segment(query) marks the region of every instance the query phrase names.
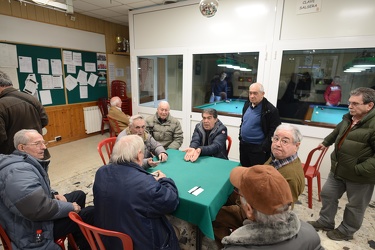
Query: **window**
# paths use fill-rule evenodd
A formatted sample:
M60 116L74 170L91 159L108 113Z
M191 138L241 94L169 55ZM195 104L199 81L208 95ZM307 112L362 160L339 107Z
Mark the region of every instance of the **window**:
M375 48L362 49L338 49L284 51L282 61L277 105L282 121L294 123L327 127L333 127L342 120L342 115L348 112L348 99L351 90L360 87L375 87ZM339 85L335 86L331 83L334 82ZM328 93L333 94L328 98Z
M172 110L182 110L182 55L168 55L166 56L146 56L138 57L139 85L139 104L142 106L157 107L159 102L163 100L168 101Z
M215 108L220 115L236 116L240 118L244 101L248 99L248 89L251 83L256 82L258 64L259 52L253 52L239 53L200 54L193 55L193 74L192 111L200 112L205 108ZM219 79L223 76L224 80ZM223 71L226 76L222 75ZM214 96L211 95L214 91Z

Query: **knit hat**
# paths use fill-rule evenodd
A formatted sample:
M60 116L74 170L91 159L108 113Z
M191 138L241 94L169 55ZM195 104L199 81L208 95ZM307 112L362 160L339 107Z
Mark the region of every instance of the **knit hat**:
M230 180L233 185L238 188L246 200L253 208L262 213L268 215L277 214L277 209L284 205L292 203L293 200L289 185L285 178L273 167L269 165L258 165L250 167L237 167L232 170L230 174Z

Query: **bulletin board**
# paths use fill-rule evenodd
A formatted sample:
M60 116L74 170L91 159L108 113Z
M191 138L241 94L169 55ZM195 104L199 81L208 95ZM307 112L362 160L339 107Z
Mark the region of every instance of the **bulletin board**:
M71 104L95 101L103 97L108 97L107 78L107 55L104 53L83 51L60 48L10 43L0 42L3 45L7 44L16 46L16 53L9 52L17 61L16 65L12 65L13 68L17 67L17 72L19 87L20 91L30 94L39 99L44 106L50 106ZM7 52L5 46L2 46L3 52ZM6 65L0 65L0 67L10 67Z
M106 77L107 73L106 54L104 53L89 52L85 51L71 50L64 49L63 52L64 70L66 79L65 79L67 98L69 104L82 102L95 101L103 97L108 97L107 79Z
M28 88L24 89L26 84L36 80L37 89L35 92L40 101L41 95L45 94L45 98L51 98L50 104L44 104L44 106L62 105L66 104L65 91L63 85L57 84L56 83L54 87L45 76L51 76L50 78L60 79L62 84L64 76L60 65L60 71L61 75L59 77L58 75L52 76L52 65L51 60L54 60L58 64L62 65L61 48L42 47L38 46L16 44L16 49L17 47L18 63L19 63L17 71L18 75L19 86L19 90L27 93L29 91ZM38 67L38 60L47 60L47 66L44 72ZM31 64L21 68L20 61L20 57L26 60L30 60ZM42 82L42 76L45 79ZM35 75L31 78L30 75ZM43 82L48 82L45 83L43 87Z

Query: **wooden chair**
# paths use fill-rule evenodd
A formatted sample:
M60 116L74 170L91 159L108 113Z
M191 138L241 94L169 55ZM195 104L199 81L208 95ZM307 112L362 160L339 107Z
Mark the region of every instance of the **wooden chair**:
M97 149L100 156L105 166L107 163L106 158L108 159L108 163L111 156L114 145L116 141L117 137L111 137L104 139L98 143ZM104 147L107 157L105 157L103 153L103 149Z
M65 250L65 241L66 237L68 237L68 241L73 250L79 250L79 249L71 233L66 236L55 240L55 243L59 245L62 250ZM4 250L12 250L12 247L10 239L2 226L0 224L0 239L1 239Z
M108 117L110 128L111 126L110 136L113 137L117 136L121 131L120 127L119 126L118 121L109 115L107 115L107 119Z
M98 250L96 249L104 250L106 249L102 241L101 236L105 236L116 237L120 239L122 243L123 249L130 250L134 249L133 248L133 243L131 238L129 235L119 232L104 229L93 226L86 223L82 221L82 219L78 214L74 212L70 212L69 215L70 219L77 223L83 234L89 243L92 250Z
M319 168L320 170L321 163L329 147L327 147L323 150L321 150L317 148L315 148L309 152L307 159L305 163L301 163L304 170L304 174L308 184L308 207L312 209L312 194L313 182L313 178L317 177L318 193L318 200L321 201L320 195L321 189L321 178ZM320 154L317 158L315 155L316 161L313 165L312 162L311 163L314 153L320 150Z
M230 149L232 144L232 140L230 136L228 134L227 136L227 155L229 155Z
M107 123L109 126L109 131L111 134L111 129L109 121L107 117L108 113L108 99L106 98L99 98L97 104L100 110L102 116L101 129L101 134L105 133L104 132L104 125Z

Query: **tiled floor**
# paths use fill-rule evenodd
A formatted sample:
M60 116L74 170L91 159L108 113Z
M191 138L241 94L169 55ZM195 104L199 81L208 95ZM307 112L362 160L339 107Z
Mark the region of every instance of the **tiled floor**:
M96 170L103 164L97 152L96 147L99 141L108 137L108 133L103 135L98 135L74 142L50 148L50 152L52 157L49 172L49 174L53 188L57 190L61 193L72 191L76 189L84 190L88 195L87 201L92 204L92 184ZM337 250L341 249L350 250L375 249L375 203L373 200L367 210L362 227L354 236L354 240L337 242L331 240L326 237L325 233L319 232L322 244L327 250ZM179 228L180 234L179 238L181 248L185 250L195 249L195 232L193 226L176 218L171 218L171 222ZM318 218L319 212L321 205L317 200L317 191L314 189L313 209L307 208L307 192L305 191L300 198L301 204L295 205L295 211L302 220L313 220ZM204 236L202 249L208 249L212 250L217 249L216 245L209 239ZM336 224L339 225L346 202L346 197L340 200L340 208L336 220Z

